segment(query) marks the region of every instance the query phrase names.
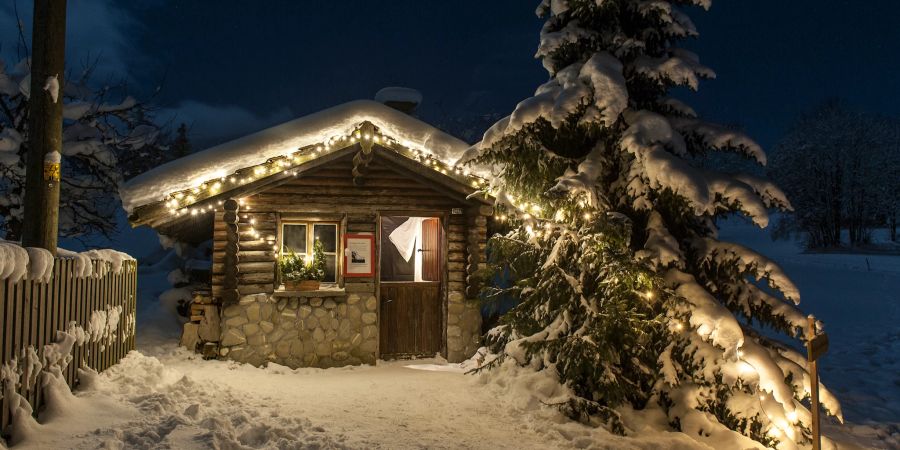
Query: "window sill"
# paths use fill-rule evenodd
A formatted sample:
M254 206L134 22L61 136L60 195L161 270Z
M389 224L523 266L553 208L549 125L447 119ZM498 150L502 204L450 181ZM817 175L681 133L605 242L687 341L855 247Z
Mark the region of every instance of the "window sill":
M273 296L278 297L342 297L346 295L346 289L335 286L323 286L316 290L309 290L305 291L295 290L286 290L283 285L274 291Z

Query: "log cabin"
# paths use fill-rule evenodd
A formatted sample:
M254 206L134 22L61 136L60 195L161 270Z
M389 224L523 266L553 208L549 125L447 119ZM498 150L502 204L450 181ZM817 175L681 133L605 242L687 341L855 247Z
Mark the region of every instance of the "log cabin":
M198 294L182 342L211 356L259 365L271 362L295 368L371 364L380 359L442 356L454 363L472 356L480 344L482 319L474 273L483 266L488 220L493 213L493 201L482 192L487 181L455 163L470 146L409 115L409 106L363 100L347 103L170 162L130 180L121 193L132 226L147 225L173 240L195 244L211 240L213 250L208 293ZM306 257L316 241L321 242L326 262L325 278L317 290L305 291L286 289L277 266L278 258L289 251Z

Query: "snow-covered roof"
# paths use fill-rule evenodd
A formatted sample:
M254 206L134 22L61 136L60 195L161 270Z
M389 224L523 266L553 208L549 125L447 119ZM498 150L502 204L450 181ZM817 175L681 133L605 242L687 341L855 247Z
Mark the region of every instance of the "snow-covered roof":
M406 147L429 154L449 165L454 165L469 147L466 143L426 123L378 102L367 100L359 100L346 103L260 131L256 133L210 148L164 164L134 178L125 184L119 191L124 208L130 213L137 207L165 199L169 193L195 188L208 181L228 176L238 170L263 163L272 158L285 156L303 147L327 142L331 139L348 135L366 121L376 126L381 133L394 139Z

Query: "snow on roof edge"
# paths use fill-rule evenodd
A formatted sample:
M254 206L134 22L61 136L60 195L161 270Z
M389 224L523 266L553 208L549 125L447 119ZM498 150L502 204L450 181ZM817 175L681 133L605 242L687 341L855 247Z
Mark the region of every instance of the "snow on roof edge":
M134 178L119 189L124 209L130 214L137 207L165 199L166 195L172 192L193 188L204 182L229 175L238 170L264 162L270 158L287 154L305 146L321 143L331 137L349 134L362 122L369 121L380 129L381 133L400 141L403 145L430 153L449 164L455 163L470 147L465 142L413 117L382 104L371 100L357 100L332 107L192 154L157 167Z

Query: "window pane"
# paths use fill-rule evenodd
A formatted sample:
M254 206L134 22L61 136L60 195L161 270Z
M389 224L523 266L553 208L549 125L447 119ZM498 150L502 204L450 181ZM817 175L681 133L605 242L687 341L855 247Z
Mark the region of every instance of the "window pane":
M285 224L283 227L283 254L287 254L292 251L297 254L306 253L307 249L306 242L307 235L306 230L306 225L296 224Z
M336 282L336 255L325 255L326 266L325 273L325 279L322 281L329 282Z
M323 251L327 253L333 253L337 251L336 226L335 224L313 224L314 239L321 241L323 246Z

